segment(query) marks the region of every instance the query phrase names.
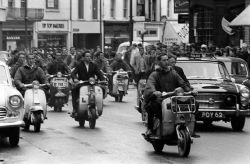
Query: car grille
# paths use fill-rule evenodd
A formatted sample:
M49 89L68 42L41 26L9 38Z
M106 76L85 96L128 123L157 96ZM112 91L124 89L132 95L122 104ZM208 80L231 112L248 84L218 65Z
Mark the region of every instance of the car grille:
M197 102L199 102L199 107L200 109L204 108L209 109L236 109L237 100L236 95L231 94L227 94L223 93L224 94L218 93L199 93L197 97L196 98ZM227 102L228 98L230 98L229 101L228 100Z
M0 119L1 119L5 118L7 114L7 110L4 108L0 108Z

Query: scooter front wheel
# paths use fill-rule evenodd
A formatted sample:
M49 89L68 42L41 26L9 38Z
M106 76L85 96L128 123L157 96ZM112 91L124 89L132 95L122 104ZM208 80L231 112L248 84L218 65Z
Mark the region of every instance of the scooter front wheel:
M35 117L34 126L34 131L36 132L40 132L41 124L42 120L41 113L37 114L35 114L34 117Z
M156 142L152 142L152 144L156 153L161 153L163 149L164 145L165 144L159 141L154 141Z
M84 127L85 123L85 120L79 120L79 125L80 127Z
M189 155L191 147L191 138L189 132L185 129L181 129L179 132L179 133L181 137L182 138L178 140L178 149L179 155L183 157L187 157Z

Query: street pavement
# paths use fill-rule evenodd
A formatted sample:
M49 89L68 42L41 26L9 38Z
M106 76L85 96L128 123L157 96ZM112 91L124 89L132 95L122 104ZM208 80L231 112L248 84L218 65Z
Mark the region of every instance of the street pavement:
M97 164L143 164L156 164L160 163L177 164L241 164L250 163L250 121L247 117L245 128L243 132L233 132L229 123L214 123L212 127L204 127L202 123L198 123L197 132L201 137L195 138L191 148L190 154L188 158L182 158L178 156L178 151L177 146L165 146L162 154L156 154L151 144L144 140L141 134L147 130L141 120L140 114L133 108L136 103L136 88L130 87L128 94L124 98L123 103L115 102L113 98L109 96L104 101L104 108L103 115L97 120L95 129L89 129L87 121L84 128L80 128L77 122L72 119L68 114L72 109L71 102L63 108L63 112L54 112L50 107L48 110L48 118L42 126L40 133L33 133L33 126L29 132L21 131L21 137L19 146L15 148L11 148L5 139L0 141L0 164L68 164L78 164L82 163Z

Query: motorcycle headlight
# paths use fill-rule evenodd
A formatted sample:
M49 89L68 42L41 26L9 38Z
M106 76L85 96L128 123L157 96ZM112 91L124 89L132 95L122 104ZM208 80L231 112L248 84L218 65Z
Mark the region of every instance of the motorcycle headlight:
M92 85L96 84L95 83L95 79L93 78L89 78L89 83Z
M61 72L57 72L57 77L62 77L62 73Z
M20 96L16 95L9 97L9 103L13 108L17 108L21 106L22 104L22 100Z

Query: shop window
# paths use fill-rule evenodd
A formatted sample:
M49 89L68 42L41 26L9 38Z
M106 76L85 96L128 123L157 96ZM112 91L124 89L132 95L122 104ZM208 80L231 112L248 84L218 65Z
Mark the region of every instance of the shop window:
M59 5L58 2L59 4L58 0L46 0L46 8L49 9L59 9Z
M115 16L115 0L111 0L111 12L110 10L111 14L110 12L112 18L116 17Z
M16 6L15 5L14 0L8 0L8 7L12 8Z
M83 19L84 17L84 0L78 0L78 17L79 19Z
M98 8L98 4L97 0L92 0L92 17L93 19L97 19Z
M137 16L145 16L145 0L137 0Z
M123 17L126 18L128 17L128 0L123 0Z

